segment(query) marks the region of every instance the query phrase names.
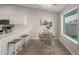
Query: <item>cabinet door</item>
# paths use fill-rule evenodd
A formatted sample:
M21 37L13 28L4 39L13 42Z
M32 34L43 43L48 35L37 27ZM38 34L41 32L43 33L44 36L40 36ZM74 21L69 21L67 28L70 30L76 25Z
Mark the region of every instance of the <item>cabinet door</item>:
M25 20L27 20L26 17L27 16L11 16L10 19L10 23L13 24L26 24L27 21Z
M12 41L14 39L12 38L7 38L5 39L4 39L0 42L2 42L1 47L2 56L3 55L7 55L8 53L8 42Z
M12 40L20 38L19 37L19 35L15 35L17 36L13 36L5 39L2 39L1 44L2 42L1 47L1 51L2 55L7 55L8 53L8 42L12 41Z

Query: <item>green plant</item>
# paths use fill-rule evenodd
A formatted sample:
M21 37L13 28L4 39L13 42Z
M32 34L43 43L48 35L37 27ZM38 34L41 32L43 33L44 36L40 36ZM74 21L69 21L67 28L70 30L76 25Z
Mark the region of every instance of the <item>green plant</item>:
M50 30L52 26L52 21L47 21L45 20L42 25L45 25L48 30Z
M50 30L52 26L52 22L51 21L49 22L48 23L46 26L47 29Z

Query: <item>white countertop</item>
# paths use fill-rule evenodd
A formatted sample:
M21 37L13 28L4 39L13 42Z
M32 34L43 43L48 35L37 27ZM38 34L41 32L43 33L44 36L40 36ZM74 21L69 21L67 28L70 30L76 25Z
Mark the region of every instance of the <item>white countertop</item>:
M13 35L19 34L19 33L23 32L27 32L28 35L28 33L31 29L31 27L26 25L15 25L13 30L11 31L13 32L8 33L0 34L0 40L5 38L10 37Z

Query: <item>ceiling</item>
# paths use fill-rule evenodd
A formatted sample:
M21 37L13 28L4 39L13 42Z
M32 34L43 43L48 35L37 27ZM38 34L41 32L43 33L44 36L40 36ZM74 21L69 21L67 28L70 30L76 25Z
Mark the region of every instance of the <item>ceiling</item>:
M65 8L66 6L66 4L51 4L51 7L50 4L18 4L21 6L31 8L42 10L52 12L59 12Z

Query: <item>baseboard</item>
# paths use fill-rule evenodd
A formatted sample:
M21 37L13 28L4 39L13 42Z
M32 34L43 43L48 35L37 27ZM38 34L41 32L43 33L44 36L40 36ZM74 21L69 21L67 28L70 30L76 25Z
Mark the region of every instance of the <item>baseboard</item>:
M68 51L73 55L75 54L68 48L66 44L65 44L59 39L61 43L65 46L65 49L66 47Z

